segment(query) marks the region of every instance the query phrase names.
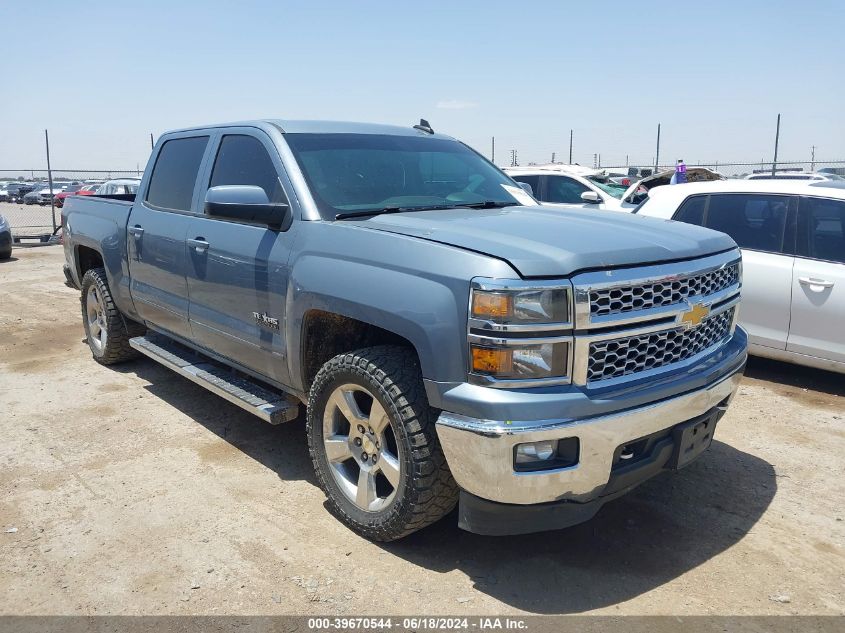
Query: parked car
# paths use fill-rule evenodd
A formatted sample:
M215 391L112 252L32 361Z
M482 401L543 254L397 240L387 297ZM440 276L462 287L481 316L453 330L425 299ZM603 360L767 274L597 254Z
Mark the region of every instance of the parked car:
M618 184L609 180L603 172L577 166L580 170L574 171L570 165L550 165L519 168L508 168L503 170L517 182L529 184L536 199L544 203L563 204L575 204L605 210L630 212L643 200L651 188L669 184L674 171L670 170L640 179L628 185ZM721 175L706 168L690 167L687 173L690 182L725 178Z
M93 195L101 184L85 184L81 185L72 185L55 195L55 203L58 208L62 207L66 198L71 195L79 195L84 196L89 195Z
M422 122L413 128L332 122L260 121L169 132L159 139L134 199L69 196L62 211L67 280L81 289L83 324L93 358L104 366L126 360L139 351L271 423L292 420L306 406L309 452L329 509L354 530L374 540L394 540L429 525L460 504L459 526L483 534L513 534L564 527L590 519L603 504L661 471L679 469L704 452L739 383L746 357L746 334L734 325L740 297L740 253L729 236L698 227L631 215L541 207L498 168L465 145Z
M0 202L5 202L9 201L8 185L11 183L2 182L0 185Z
M10 225L8 221L4 216L0 215L0 260L8 259L11 257L13 240Z
M34 190L36 187L41 188L42 184L40 183L24 182L9 184L7 190L9 197L9 202L22 203L24 196Z
M750 353L784 361L841 372L845 372L845 196L841 183L767 180L731 180L660 188L652 192L636 213L697 224L728 233L742 249L744 274L743 299L740 321L749 333Z
M23 203L27 205L37 204L41 204L41 196L42 192L50 192L48 183L33 183L27 192L22 194L20 189L18 195Z
M95 195L127 195L136 193L140 184L140 179L130 178L124 178L122 179L115 179L107 181L99 186L95 191Z
M62 186L58 184L54 184L52 188L46 182L42 187L34 189L25 195L23 199L24 204L34 204L45 205L50 203L52 197L63 190Z

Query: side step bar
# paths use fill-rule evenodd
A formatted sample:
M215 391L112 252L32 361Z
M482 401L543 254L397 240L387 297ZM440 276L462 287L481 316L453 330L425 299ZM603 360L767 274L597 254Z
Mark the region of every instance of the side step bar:
M299 402L291 396L272 391L222 365L161 335L151 332L146 335L130 339L129 343L131 347L221 397L272 424L278 424L295 419L299 413Z

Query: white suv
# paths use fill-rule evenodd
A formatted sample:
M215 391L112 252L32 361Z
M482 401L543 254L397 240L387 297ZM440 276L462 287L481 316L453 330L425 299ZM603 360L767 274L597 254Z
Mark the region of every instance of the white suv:
M845 216L845 187L835 181L729 180L660 187L649 192L649 197L634 212L639 214L677 220L700 225L727 233L742 248L744 277L740 322L749 333L749 351L754 354L814 367L845 373Z

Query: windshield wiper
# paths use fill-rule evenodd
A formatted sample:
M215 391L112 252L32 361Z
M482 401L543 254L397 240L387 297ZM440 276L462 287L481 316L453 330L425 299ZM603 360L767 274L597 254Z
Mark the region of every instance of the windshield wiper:
M519 206L519 203L515 202L496 201L488 200L483 202L462 204L455 207L476 208L481 208L485 209L490 208L502 208L510 206Z
M390 206L379 209L353 212L340 213L335 215L335 220L339 220L356 217L378 215L393 213L418 211L437 210L444 210L456 208L454 205L429 205L427 206L409 206L405 207L399 206Z
M356 217L371 216L394 213L420 211L441 210L447 210L463 208L500 208L510 206L518 206L517 202L508 202L487 200L482 202L446 205L402 206L388 206L383 208L363 211L339 213L335 215L335 220L341 220Z

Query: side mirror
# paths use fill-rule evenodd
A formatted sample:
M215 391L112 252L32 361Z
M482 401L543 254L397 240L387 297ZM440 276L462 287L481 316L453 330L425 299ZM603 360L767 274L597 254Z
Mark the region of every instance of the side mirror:
M271 203L265 191L261 187L250 185L223 185L209 188L206 194L204 208L207 216L265 225L274 230L288 230L292 219L290 207L285 203Z
M519 186L530 195L533 197L534 195L532 186L528 183L522 182L518 182Z
M581 192L581 200L584 202L593 204L601 202L601 199L597 192L591 191Z

